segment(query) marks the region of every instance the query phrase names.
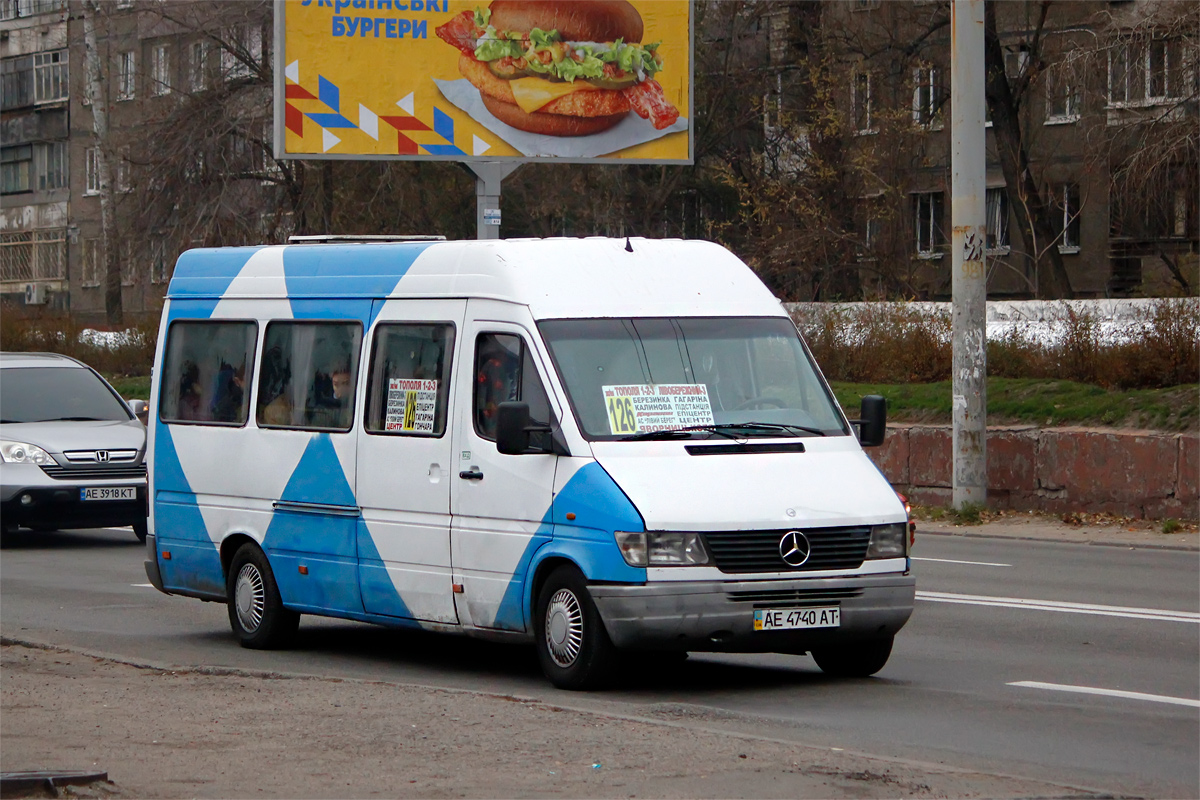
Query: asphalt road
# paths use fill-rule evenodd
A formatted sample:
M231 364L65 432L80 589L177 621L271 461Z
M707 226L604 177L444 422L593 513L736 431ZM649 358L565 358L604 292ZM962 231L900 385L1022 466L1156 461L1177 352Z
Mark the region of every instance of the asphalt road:
M49 643L158 664L221 666L402 682L536 698L561 706L634 716L693 720L698 725L759 733L808 744L1040 779L1121 796L1200 797L1200 553L981 538L922 536L917 543L918 603L913 619L899 636L889 665L875 679L831 681L807 657L695 655L685 663L649 662L631 669L619 688L602 694L559 693L541 677L531 649L305 617L297 649L268 653L244 650L233 644L224 606L162 595L145 585L142 548L128 530L7 535L0 556L0 631L9 639Z

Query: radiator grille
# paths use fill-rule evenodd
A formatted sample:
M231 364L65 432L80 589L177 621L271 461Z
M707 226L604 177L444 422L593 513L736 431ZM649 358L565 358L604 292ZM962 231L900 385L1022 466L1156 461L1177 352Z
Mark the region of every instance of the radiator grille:
M834 569L853 569L862 565L869 542L870 526L801 529L810 543L810 557L798 567L791 566L784 561L780 552L780 541L790 529L708 532L703 534L718 568L727 573L776 572L803 572Z
M140 479L145 478L147 473L146 466L144 464L135 466L94 467L68 468L55 465L42 465L41 469L50 477L57 480L71 481L105 479Z

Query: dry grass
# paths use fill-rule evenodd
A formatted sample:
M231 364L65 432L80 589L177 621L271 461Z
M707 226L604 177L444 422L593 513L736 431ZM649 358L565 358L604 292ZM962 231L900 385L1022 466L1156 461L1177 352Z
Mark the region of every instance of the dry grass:
M36 310L5 304L0 309L0 350L15 352L50 352L75 357L110 378L125 376L147 376L151 372L157 337L157 320L142 322L124 331L115 345L102 344L80 336L82 329L66 313L41 310Z

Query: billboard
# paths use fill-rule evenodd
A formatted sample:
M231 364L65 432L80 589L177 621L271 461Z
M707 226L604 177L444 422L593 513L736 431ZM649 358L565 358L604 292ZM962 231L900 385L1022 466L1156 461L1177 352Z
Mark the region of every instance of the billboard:
M690 0L400 0L275 0L275 153L282 158L412 159L504 162L533 160L614 163L692 163L692 21Z

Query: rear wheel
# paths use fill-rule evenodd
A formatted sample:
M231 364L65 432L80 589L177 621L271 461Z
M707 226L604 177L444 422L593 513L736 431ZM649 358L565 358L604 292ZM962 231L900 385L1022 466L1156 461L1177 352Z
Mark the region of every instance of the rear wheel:
M300 614L283 607L274 576L266 557L256 545L248 543L239 547L232 560L227 579L227 600L229 620L234 633L242 646L254 649L271 649L288 644L297 632Z
M579 690L596 688L605 684L611 675L616 659L616 650L610 640L588 591L583 575L574 566L561 566L553 571L541 588L535 608L535 632L538 657L544 672L554 685L562 689Z
M884 667L890 656L894 637L889 635L882 638L816 649L811 651L812 656L824 673L837 677L867 677L875 674Z

